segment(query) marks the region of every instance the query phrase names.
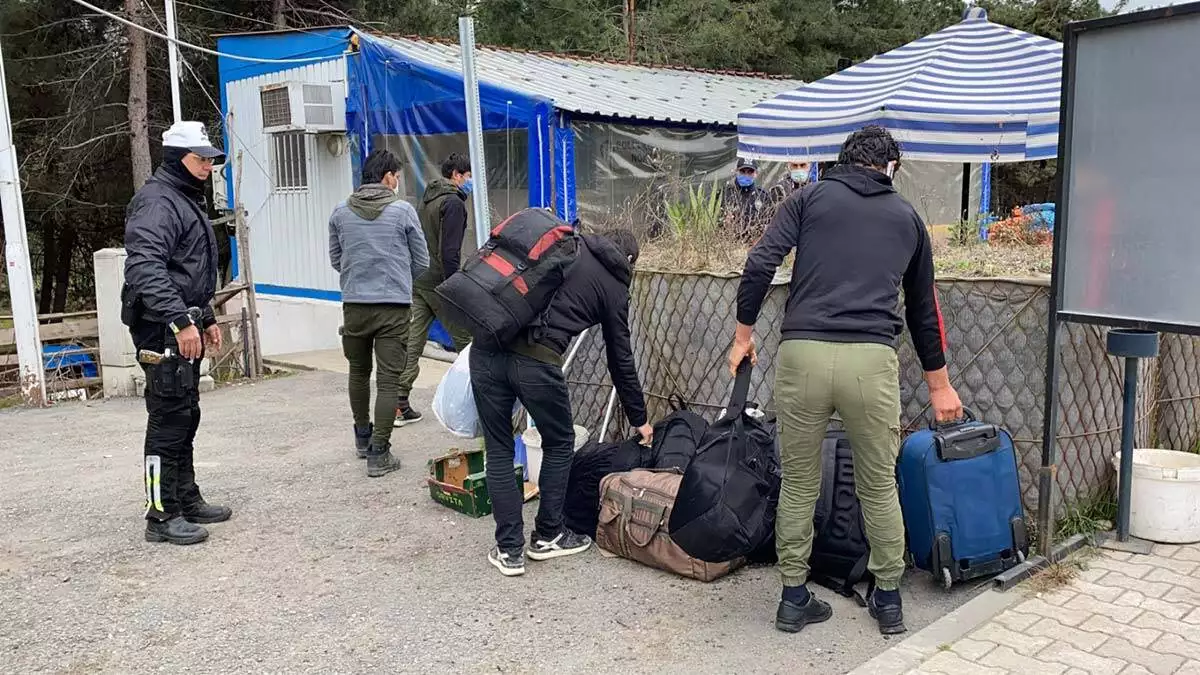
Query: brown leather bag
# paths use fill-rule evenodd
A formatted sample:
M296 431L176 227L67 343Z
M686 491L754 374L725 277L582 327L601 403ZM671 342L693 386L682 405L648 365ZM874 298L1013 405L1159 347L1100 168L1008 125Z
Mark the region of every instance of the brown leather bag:
M610 474L603 479L600 486L601 506L596 542L599 547L613 554L686 577L708 582L728 574L744 564L744 558L724 563L707 563L689 556L670 539L668 527L671 511L682 477L677 471L634 470L629 472Z

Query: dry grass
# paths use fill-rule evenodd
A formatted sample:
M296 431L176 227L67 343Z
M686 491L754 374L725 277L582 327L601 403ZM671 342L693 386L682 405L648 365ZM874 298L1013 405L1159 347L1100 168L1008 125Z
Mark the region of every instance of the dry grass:
M938 276L975 278L994 277L1025 278L1049 278L1053 250L1048 246L997 246L981 242L965 246L951 246L935 237L934 244L934 260ZM682 248L672 237L661 237L656 240L643 244L638 268L643 270L688 273L709 273L719 275L735 275L740 273L750 248L748 245L733 243L706 251L697 250L693 247ZM791 255L782 267L785 274L791 269Z

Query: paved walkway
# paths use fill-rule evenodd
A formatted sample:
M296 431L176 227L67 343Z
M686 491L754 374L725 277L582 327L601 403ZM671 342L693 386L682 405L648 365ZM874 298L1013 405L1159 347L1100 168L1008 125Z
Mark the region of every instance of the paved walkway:
M1002 675L1010 673L1049 675L1200 675L1200 546L1156 546L1151 556L1096 550L1072 582L1047 594L1018 589L1007 594L989 593L853 672L857 675L892 673L966 675ZM972 623L971 616L977 610L994 615Z

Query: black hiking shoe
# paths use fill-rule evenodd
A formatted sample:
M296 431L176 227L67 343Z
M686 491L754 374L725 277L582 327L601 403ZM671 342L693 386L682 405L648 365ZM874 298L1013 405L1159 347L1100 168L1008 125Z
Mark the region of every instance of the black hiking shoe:
M373 448L369 448L366 456L367 462L367 477L380 477L400 469L402 463L390 451L390 444L388 444L380 452Z
M878 622L880 633L884 635L892 635L905 633L907 629L904 624L902 607L898 591L890 598L880 600L880 594L885 592L875 589L868 598L868 609L870 616Z
M202 498L200 501L183 508L183 517L189 522L195 524L209 524L225 522L232 517L232 510L228 507L217 505L213 505L206 503Z
M182 516L176 516L166 521L148 520L145 535L145 541L153 543L168 543L178 545L188 545L195 544L205 541L209 536L208 530L200 526L190 523Z
M796 633L800 631L807 625L825 622L832 617L832 609L830 605L810 594L808 601L802 605L784 600L780 601L777 611L775 626L780 631L791 633Z
M400 428L421 421L423 418L422 414L415 410L408 403L401 403L396 410L396 415L394 423L394 428Z
M374 428L373 423L369 423L361 427L355 424L354 429L356 456L360 459L366 458Z
M519 551L512 553L504 552L497 546L490 551L488 555L488 561L499 570L502 575L509 577L520 576L525 573L524 555Z
M535 532L531 536L531 542L527 554L531 560L540 561L586 552L592 544L591 538L564 529L555 537L548 540L541 537Z

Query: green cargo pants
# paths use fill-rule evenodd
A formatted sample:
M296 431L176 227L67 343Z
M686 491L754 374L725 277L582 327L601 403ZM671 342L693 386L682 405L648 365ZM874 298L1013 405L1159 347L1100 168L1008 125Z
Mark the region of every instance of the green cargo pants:
M905 533L894 472L900 443L899 365L896 350L886 345L866 343L837 343L790 339L780 345L776 376L775 394L780 430L783 477L776 527L779 565L784 586L796 586L806 583L810 571L809 558L812 550L814 509L819 496L822 470L821 443L835 409L842 419L853 451L856 491L861 504L866 533L871 549L868 566L881 590L897 590L904 568Z
M406 360L410 311L408 305L343 303L342 346L349 365L348 389L351 408L355 424L361 427L370 421L370 379L373 366L378 363L376 402L374 408L374 431L371 444L375 448L385 448L390 441L395 418L400 376Z
M439 319L449 334L456 350L460 352L470 343L471 337L468 332L449 323L441 314L441 301L433 290L421 288L414 288L413 295L412 312L406 362L400 379L399 390L399 399L406 401L420 372L419 361L427 341L429 331L435 318Z

